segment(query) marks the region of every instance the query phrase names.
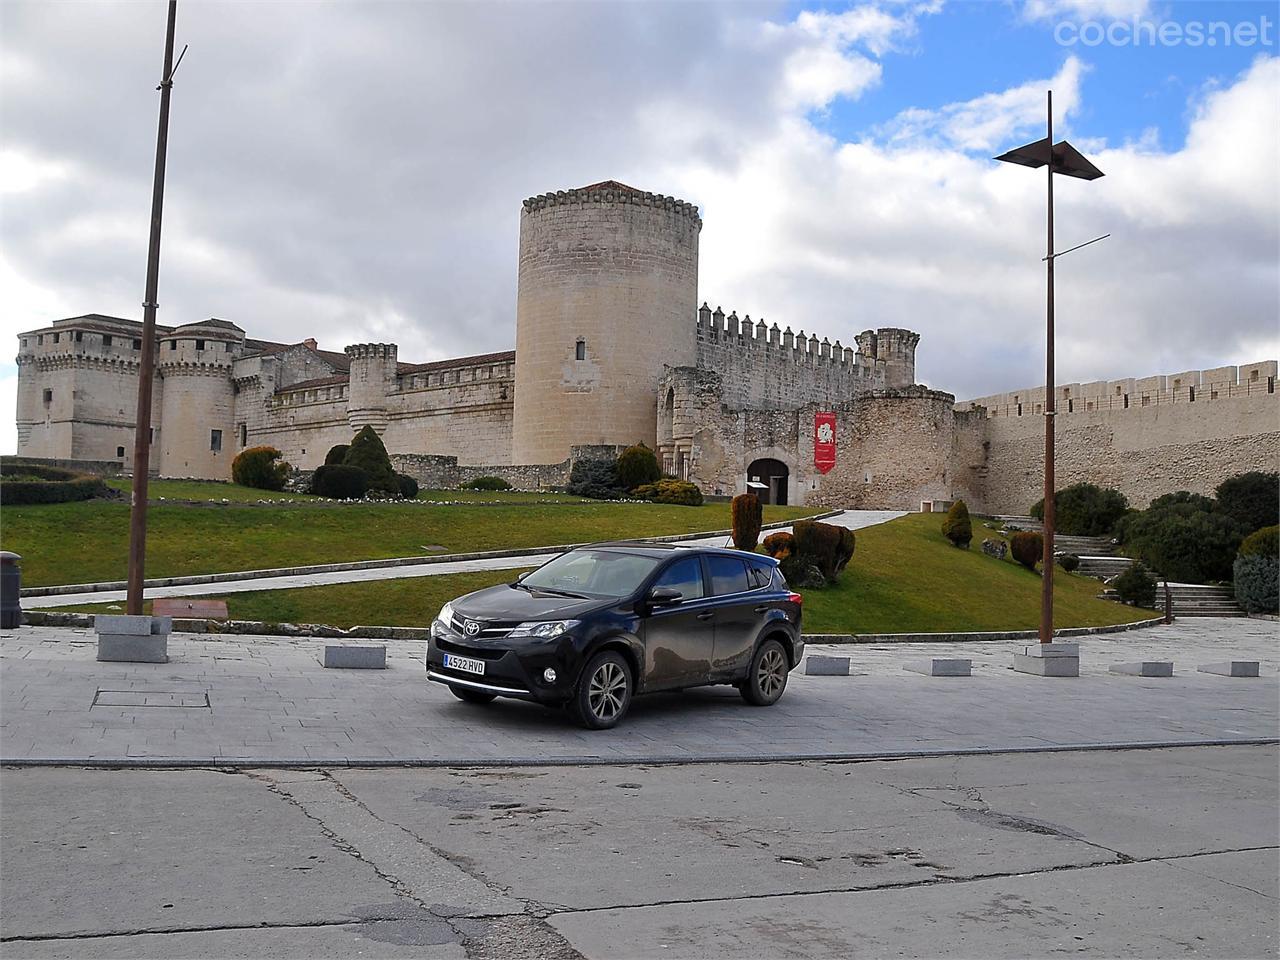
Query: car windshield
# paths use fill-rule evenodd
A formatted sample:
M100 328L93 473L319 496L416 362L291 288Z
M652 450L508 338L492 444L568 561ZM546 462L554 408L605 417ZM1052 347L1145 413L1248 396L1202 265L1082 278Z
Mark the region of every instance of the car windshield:
M604 550L575 550L556 558L522 579L519 583L525 587L593 596L622 598L633 593L661 562L661 558Z

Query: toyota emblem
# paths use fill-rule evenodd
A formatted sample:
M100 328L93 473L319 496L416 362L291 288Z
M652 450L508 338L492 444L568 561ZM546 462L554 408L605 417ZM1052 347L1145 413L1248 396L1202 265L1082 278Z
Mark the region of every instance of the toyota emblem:
M463 630L465 634L470 637L475 637L481 630L481 624L472 620L468 620L464 622Z

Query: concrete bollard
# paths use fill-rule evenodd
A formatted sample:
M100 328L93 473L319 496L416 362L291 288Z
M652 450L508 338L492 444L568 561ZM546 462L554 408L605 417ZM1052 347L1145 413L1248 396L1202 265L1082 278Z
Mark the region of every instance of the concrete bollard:
M1255 678L1260 676L1260 661L1229 661L1227 662L1204 664L1197 667L1198 672L1201 672L1235 678Z
M1023 653L1014 653L1013 658L1013 667L1014 671L1045 677L1079 677L1079 643L1055 642L1047 644L1037 644L1025 646Z
M818 655L808 655L805 660L805 674L821 676L848 676L850 672L850 657Z
M328 668L353 669L386 669L386 645L326 645L324 649L323 667Z
M927 676L942 677L966 677L971 676L972 663L971 659L945 658L933 658L925 660L908 662L902 666L904 670L919 673Z
M172 628L172 618L140 615L115 615L97 614L93 620L98 639L97 661L163 663L168 662L167 640Z
M1114 664L1109 667L1111 673L1151 678L1165 678L1172 677L1174 673L1172 661L1143 661Z

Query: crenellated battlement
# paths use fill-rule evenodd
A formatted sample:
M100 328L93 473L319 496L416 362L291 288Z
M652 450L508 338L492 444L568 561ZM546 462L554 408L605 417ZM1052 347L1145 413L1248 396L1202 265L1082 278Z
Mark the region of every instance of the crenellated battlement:
M697 206L674 197L639 190L616 181L610 180L580 188L551 192L531 197L523 201L524 212L529 213L565 205L606 204L633 204L667 210L687 218L701 229L702 223Z
M397 344L379 343L362 343L350 345L344 348L344 354L353 361L364 360L385 360L395 361L398 354L398 348Z
M1138 378L1056 385L1054 398L1056 415L1104 411L1114 411L1207 402L1276 393L1277 360ZM984 408L987 418L1043 415L1047 393L1043 385L973 399L960 404L960 409Z

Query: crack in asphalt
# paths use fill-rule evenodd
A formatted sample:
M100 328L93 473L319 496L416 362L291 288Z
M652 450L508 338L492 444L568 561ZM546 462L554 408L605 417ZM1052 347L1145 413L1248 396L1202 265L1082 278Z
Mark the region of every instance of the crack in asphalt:
M35 934L15 936L0 936L0 943L15 943L62 940L89 940L113 937L126 937L250 930L279 929L300 929L326 927L341 927L369 923L389 923L413 921L405 916L388 917L367 917L358 919L305 921L265 921L247 924L220 924L129 929L98 932ZM444 922L439 918L433 917L431 922Z
M1011 871L945 877L941 876L914 881L893 881L864 886L848 886L733 896L660 900L641 903L574 908L563 912L567 914L584 914L668 906L725 903L846 893L868 893L893 890L972 883L996 879L1027 877L1089 869L1137 865L1152 863L1168 863L1172 866L1179 866L1175 861L1224 854L1279 850L1280 846L1269 845L1206 851L1162 857L1136 858L1126 860L1106 860L1080 864L1067 864L1033 870Z

